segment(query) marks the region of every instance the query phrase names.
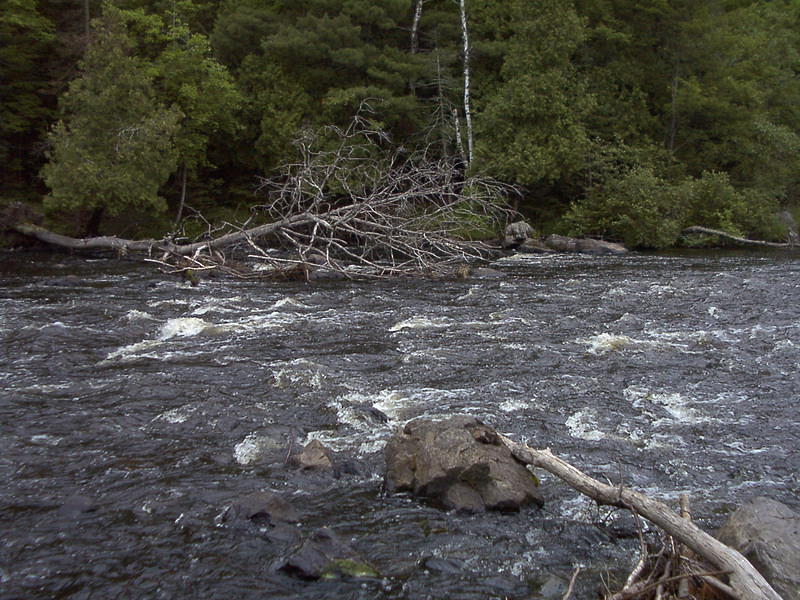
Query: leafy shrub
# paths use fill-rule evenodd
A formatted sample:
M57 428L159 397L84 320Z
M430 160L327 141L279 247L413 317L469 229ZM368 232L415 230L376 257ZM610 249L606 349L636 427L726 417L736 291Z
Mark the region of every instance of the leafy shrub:
M684 221L683 208L678 188L658 175L649 167L636 167L617 178L613 178L604 185L594 187L587 196L571 206L566 217L573 234L615 239L630 247L649 248L662 248L672 245L678 237Z

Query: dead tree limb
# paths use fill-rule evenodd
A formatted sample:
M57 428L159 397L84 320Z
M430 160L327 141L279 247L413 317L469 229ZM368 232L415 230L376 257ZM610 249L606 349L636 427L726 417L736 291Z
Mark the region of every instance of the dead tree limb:
M781 598L757 570L738 552L723 544L688 520L675 513L664 504L628 488L604 484L588 476L573 466L552 454L549 449L537 450L503 437L503 441L517 459L524 463L543 469L558 477L583 494L602 504L629 509L649 520L721 571L729 573L730 586L740 600L781 600Z
M692 226L683 230L682 234L697 234L712 235L727 239L740 244L756 246L782 248L789 248L794 247L794 244L786 243L771 242L760 240L753 240L733 235L724 231L712 229L700 226Z
M344 274L375 277L436 274L445 266L472 262L490 255L496 248L469 239L471 229L498 235L515 213L508 207L507 196L517 193L514 188L487 178L467 177L459 160L429 157L426 148L414 153L394 146L386 133L373 125L368 109L363 109L346 129L331 127L305 133L296 143L300 160L285 167L278 177L260 180L260 189L267 202L253 209L268 223L251 227L243 226L223 234L209 229L200 241L177 243L171 238L159 240L128 240L115 237L71 238L26 223L13 225L13 229L47 243L74 250L113 250L121 254L141 253L162 263L174 264L174 272L204 268L225 263L221 249L238 246L251 251L249 257L271 264L276 277L288 271L308 274L308 265ZM278 257L269 250L281 245L285 255ZM269 249L262 243L265 238L271 238L274 246Z

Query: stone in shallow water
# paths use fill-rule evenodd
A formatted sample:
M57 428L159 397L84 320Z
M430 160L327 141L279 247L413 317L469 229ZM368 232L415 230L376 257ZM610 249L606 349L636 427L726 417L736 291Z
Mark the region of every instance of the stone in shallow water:
M333 468L332 451L318 440L314 439L307 444L300 453L293 457L293 462L298 466L304 469L320 469L327 470Z
M800 600L800 515L782 503L766 497L757 497L735 511L717 533L719 540L743 554L785 600Z
M331 529L323 528L312 533L305 541L286 561L280 568L286 572L303 579L315 580L321 579L358 578L376 578L380 576L357 552L342 540Z
M532 503L542 506L543 501L534 476L526 467L516 460L493 429L471 416L458 416L445 420L416 419L408 423L402 431L391 438L385 447L386 468L385 482L389 491L411 491L416 495L428 498L444 508L478 512L488 509L501 510L518 510L521 506Z
M300 520L300 515L296 509L282 497L269 491L257 491L242 497L232 504L230 508L226 513L224 520L229 521L236 519L248 519L256 523L262 522L277 523L293 523Z

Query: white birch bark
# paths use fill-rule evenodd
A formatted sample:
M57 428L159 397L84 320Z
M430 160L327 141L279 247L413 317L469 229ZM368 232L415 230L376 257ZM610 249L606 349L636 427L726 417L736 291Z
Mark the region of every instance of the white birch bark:
M410 51L412 55L418 52L418 32L423 6L425 0L417 0L411 31L411 44Z
M470 101L470 76L469 61L470 51L465 0L459 0L463 42L463 60L464 82L464 109L466 126L467 148L467 165L471 164L473 157L473 134Z

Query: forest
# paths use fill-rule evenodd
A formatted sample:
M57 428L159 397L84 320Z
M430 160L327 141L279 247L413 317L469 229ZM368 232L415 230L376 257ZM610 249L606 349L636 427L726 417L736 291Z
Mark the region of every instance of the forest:
M263 180L284 177L286 164L297 164L310 142L328 150L366 104L368 126L415 170L424 161L450 160L464 174L517 190L508 200L541 232L603 238L637 248L666 248L682 243L681 232L690 225L723 230L731 235L781 241L787 233L776 214L800 208L800 0L693 0L147 0L0 0L0 39L2 204L23 201L44 214L48 228L73 236L107 233L130 237L163 236L183 221L185 233L253 218L252 206L263 203ZM334 204L342 184L323 183L320 192ZM477 223L464 223L469 236L494 235Z

